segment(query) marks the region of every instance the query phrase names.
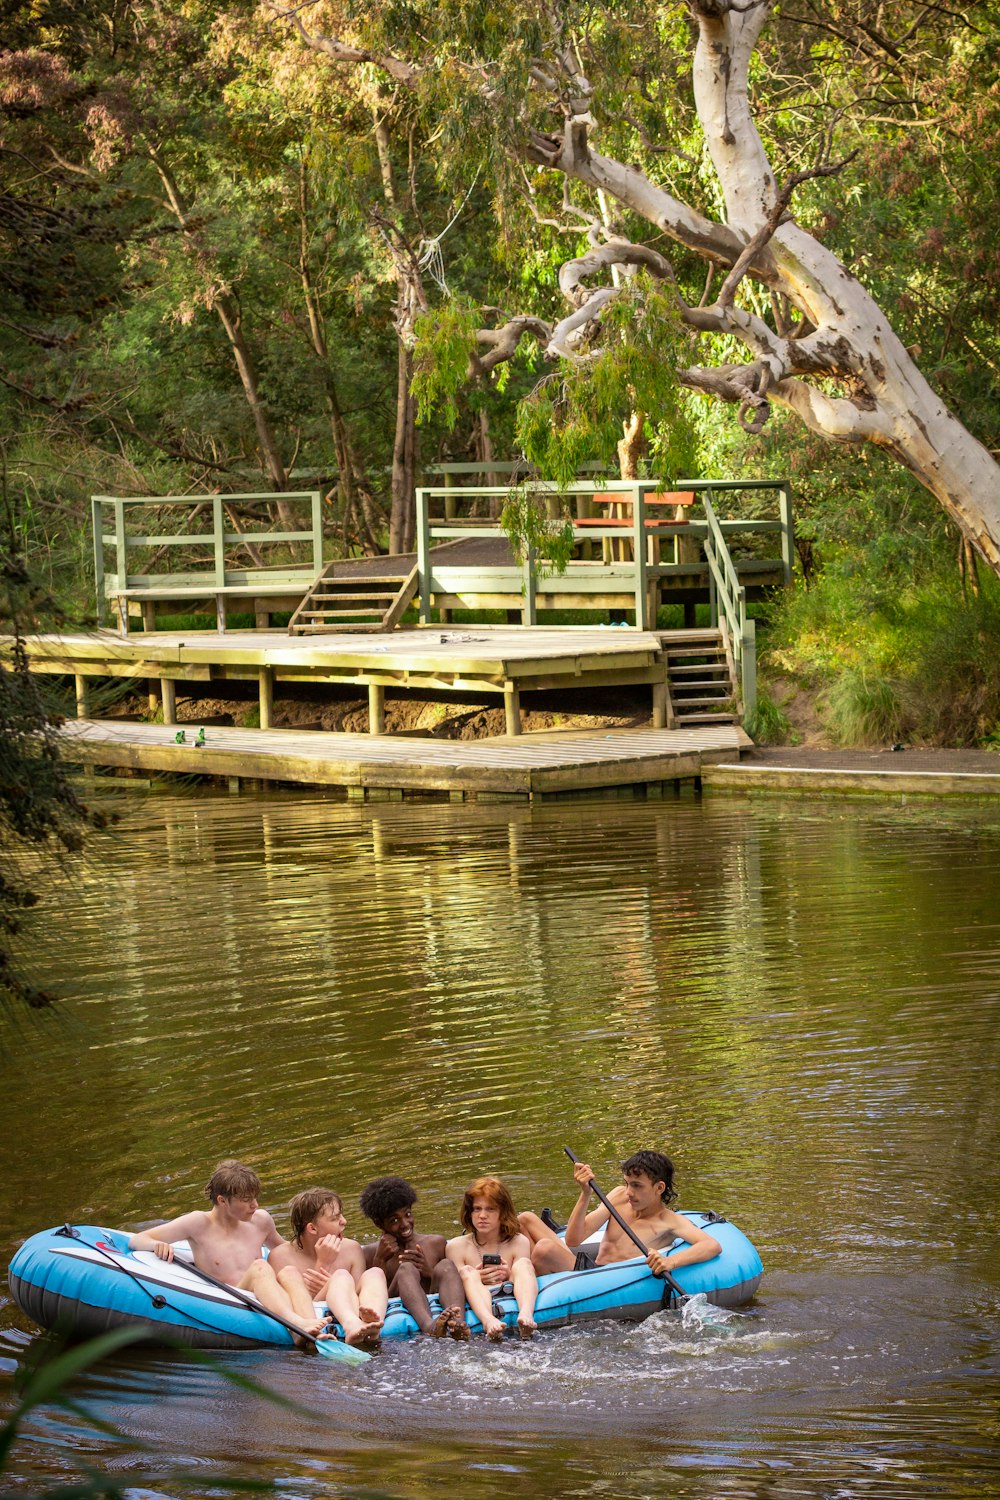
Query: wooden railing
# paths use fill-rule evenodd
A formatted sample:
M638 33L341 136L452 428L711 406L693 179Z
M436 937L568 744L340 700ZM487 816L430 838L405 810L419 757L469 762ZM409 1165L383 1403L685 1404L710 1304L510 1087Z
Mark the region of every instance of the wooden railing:
M712 624L723 626L728 647L732 652L741 687L744 714L750 713L756 705L756 654L755 621L747 615L746 588L741 584L719 521L709 498L706 494L703 499L707 530L704 540L704 549L709 568L709 599Z
M523 484L541 499L554 522L568 509L588 526L574 528L578 542L617 540L629 542L631 556L614 562L587 562L588 586L597 591L627 593L633 596L637 626L648 627L649 582L685 572L679 563L650 562L646 542L651 533L667 539L693 537L703 549L710 535L707 511L710 507L717 554L720 540L736 533L776 534L780 539L780 557L772 561L786 586L791 583L794 548L790 486L784 481L677 481L676 489L693 492L707 502L705 519L695 516L684 522L653 519L644 498L659 488L657 481L589 480L561 486L532 478ZM498 519L461 517L459 508L470 503L506 499L511 492L508 486L451 484L416 490L416 533L422 621L429 620L435 573L448 566L444 557L431 558L433 544L473 537L506 537ZM582 586L578 562L561 575L553 574L547 557L530 555L523 561L517 586L523 598L522 617L525 623L535 624L534 604L541 574L545 574L545 593L578 593ZM711 504L711 495L747 489L776 493L779 516L719 518ZM591 497L599 494L626 496L627 517L592 518ZM491 574L495 592L503 592L497 572L509 573L511 569L483 568L483 592L490 592Z
M91 497L98 620L103 620L106 599L128 600L151 596L184 598L199 593L232 593L304 589L323 567L322 512L320 492L299 492L149 497ZM226 513L228 508L249 503L271 506L309 505L309 527L298 530L269 529L238 530ZM129 564L138 549L203 549L211 555L196 566L154 573L130 571ZM302 562L258 567L236 567L230 550L237 547L261 549L277 546L301 545L306 555ZM167 533L151 532L142 523L152 506L157 508L158 518L173 511L192 520L194 513L206 512L211 525L201 530L178 530ZM114 570L105 568L105 548L114 548ZM105 530L109 519L113 530Z

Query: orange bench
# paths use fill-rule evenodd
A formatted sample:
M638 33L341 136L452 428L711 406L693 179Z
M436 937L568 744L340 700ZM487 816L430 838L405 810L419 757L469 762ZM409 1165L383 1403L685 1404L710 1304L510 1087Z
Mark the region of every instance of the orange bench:
M660 562L660 533L663 529L685 523L687 510L695 504L695 492L679 491L675 492L650 492L643 497L644 508L671 506L674 514L669 517L649 517L644 520L644 527L652 533L649 538L649 563ZM632 493L600 493L591 496L593 503L612 507L612 513L607 517L578 518L574 524L578 526L606 526L615 520L627 525L630 520L633 498ZM618 552L618 560L626 560L627 538L604 537L602 541L603 561L611 561ZM614 514L620 507L621 515Z

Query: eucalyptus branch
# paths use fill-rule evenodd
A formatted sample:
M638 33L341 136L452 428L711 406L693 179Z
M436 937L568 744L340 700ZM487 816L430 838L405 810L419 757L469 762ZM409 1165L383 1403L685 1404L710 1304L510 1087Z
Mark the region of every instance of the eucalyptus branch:
M789 206L795 188L807 180L834 175L840 171L860 153L858 148L837 163L825 164L790 175L780 189L768 217L748 243L728 274L720 290L717 300L718 307L726 307L732 304L738 286L771 239L781 223Z
M368 63L380 68L399 83L414 89L425 71L389 53L378 53L343 42L338 37L315 34L306 30L299 13L317 0L305 0L305 3L290 7L278 5L274 0L264 0L267 8L275 18L287 21L294 27L303 42L312 49L323 53L336 62L357 63Z
M488 348L489 353L481 355L474 352L470 357L470 376L487 374L497 365L512 358L518 349L522 336L533 336L543 348L547 345L552 335L551 326L543 320L529 316L521 316L511 319L497 330L481 329L476 332L476 342Z

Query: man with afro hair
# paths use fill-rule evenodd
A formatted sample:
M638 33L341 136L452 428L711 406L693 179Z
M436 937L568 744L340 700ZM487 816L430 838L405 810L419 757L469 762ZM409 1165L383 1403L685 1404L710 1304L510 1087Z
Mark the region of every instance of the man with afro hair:
M461 1341L469 1338L465 1317L465 1296L458 1267L445 1256L446 1240L444 1235L415 1233L413 1206L417 1200L416 1190L400 1176L384 1176L369 1182L360 1195L360 1209L380 1231L379 1241L364 1246L366 1264L384 1270L391 1296L398 1296L423 1333L439 1338L446 1334ZM436 1317L428 1303L428 1293L437 1293L442 1310Z

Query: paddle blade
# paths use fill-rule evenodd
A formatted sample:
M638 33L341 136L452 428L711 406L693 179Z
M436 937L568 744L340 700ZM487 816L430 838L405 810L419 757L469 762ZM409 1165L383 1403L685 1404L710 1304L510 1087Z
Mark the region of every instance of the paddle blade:
M315 1347L318 1354L322 1357L348 1365L360 1365L369 1361L372 1357L368 1352L345 1343L335 1338L321 1338L316 1341Z

